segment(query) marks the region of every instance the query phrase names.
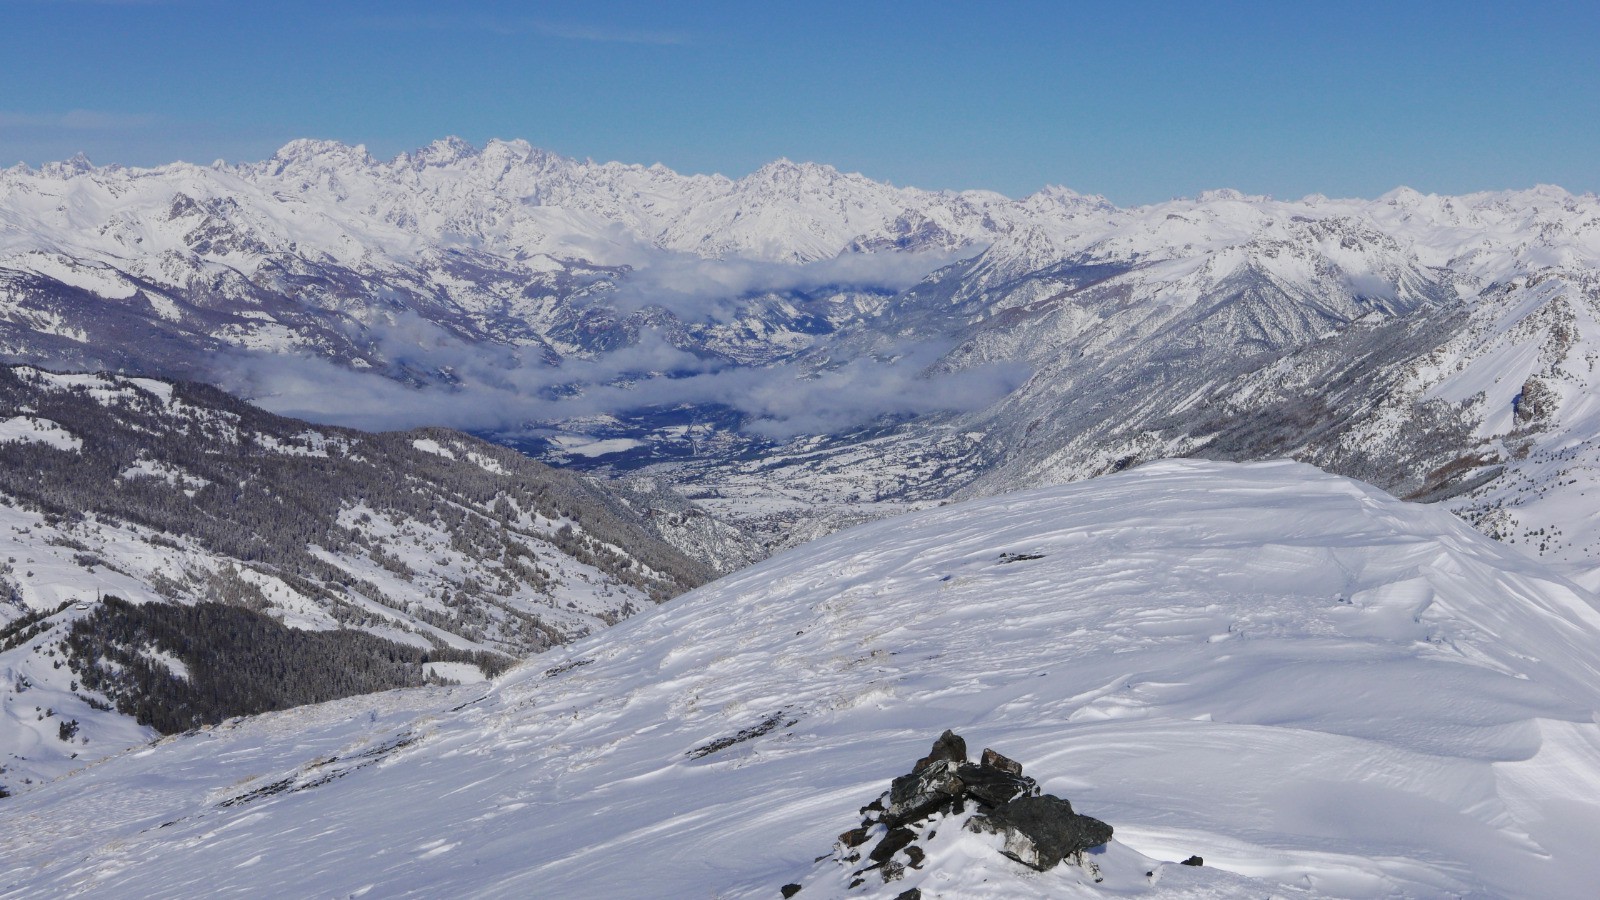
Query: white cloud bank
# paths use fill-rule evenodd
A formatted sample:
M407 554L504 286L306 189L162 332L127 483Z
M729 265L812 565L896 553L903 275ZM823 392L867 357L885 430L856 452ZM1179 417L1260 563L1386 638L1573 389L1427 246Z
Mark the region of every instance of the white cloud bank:
M279 414L372 430L393 430L432 424L472 431L515 432L539 423L684 405L723 405L744 414L746 432L773 439L841 431L884 417L973 410L995 402L1020 384L1028 372L1015 366L997 365L931 375L928 370L947 347L926 344L901 347L889 358L859 358L815 372L796 365L744 367L707 361L672 346L648 330L637 344L587 360L569 360L556 366L504 346L474 345L429 333L430 341L408 343L403 354L390 355L412 372L431 373L441 382L415 386L375 372L358 372L311 355L238 355L219 361L213 380ZM391 333L383 341L391 349L400 338Z

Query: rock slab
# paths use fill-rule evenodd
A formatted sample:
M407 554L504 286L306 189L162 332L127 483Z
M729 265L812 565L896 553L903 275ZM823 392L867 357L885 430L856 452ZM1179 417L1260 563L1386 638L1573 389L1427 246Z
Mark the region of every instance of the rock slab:
M1050 795L1038 796L1022 796L999 806L987 813L973 816L965 826L973 832L1000 834L1004 839L1003 853L1019 862L1042 871L1109 841L1113 833L1112 827L1103 821L1075 813L1069 801Z

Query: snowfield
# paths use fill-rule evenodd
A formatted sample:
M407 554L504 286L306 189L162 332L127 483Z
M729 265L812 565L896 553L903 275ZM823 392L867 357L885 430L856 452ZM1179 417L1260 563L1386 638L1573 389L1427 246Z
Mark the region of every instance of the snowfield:
M1301 464L1156 463L1088 482L932 509L838 533L718 581L577 644L536 657L492 684L381 694L243 720L125 754L0 802L0 893L7 897L252 895L307 896L777 897L781 884L801 882L801 898L896 894L915 885L924 897L1169 896L1456 896L1589 897L1600 880L1600 615L1590 594L1435 508L1413 505ZM997 839L942 828L922 869L847 892L850 869L818 857L945 727L1020 761L1044 788L1117 829L1097 861L1106 880L1097 886L1076 866L1036 873L994 853ZM1203 869L1170 862L1201 854Z
M27 416L17 416L0 421L0 442L35 442L66 451L77 451L81 449L81 440L56 422Z

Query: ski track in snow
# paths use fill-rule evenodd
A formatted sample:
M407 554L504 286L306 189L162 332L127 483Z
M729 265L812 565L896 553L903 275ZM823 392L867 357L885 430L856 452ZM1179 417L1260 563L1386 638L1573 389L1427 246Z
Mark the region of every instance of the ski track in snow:
M1074 866L1037 874L999 856L979 837L947 827L905 881L866 886L884 897L920 885L925 897L1166 896L1592 896L1600 865L1589 844L1600 827L1600 616L1587 592L1467 528L1444 510L1401 503L1362 485L1294 463L1238 464L1159 462L1085 483L933 509L843 532L730 576L578 644L539 656L492 684L380 694L244 720L117 757L0 804L0 895L124 897L238 893L313 896L775 897L782 883L804 881L803 898L841 895L849 870L812 860L947 727L1021 761L1045 790L1114 825L1118 837L1096 858L1107 880L1095 886ZM692 752L778 716L778 728L700 757ZM1160 862L1202 854L1205 869Z

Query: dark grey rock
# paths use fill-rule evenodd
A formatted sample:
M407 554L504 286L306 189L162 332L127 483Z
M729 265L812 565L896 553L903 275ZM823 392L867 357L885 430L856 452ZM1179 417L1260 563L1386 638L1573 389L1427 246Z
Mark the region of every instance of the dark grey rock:
M891 783L890 800L884 819L892 825L920 819L953 802L958 802L964 791L964 784L957 774L960 763L947 759L940 759L911 774L898 777Z
M1113 828L1100 820L1074 813L1068 800L1048 795L1039 797L1023 796L998 807L986 815L978 815L969 820L966 827L974 832L1001 834L1005 840L1002 853L1037 870L1048 870L1068 857L1104 844L1112 838Z
M782 897L786 900L793 897L802 890L802 886L797 883L792 883L784 885L780 890Z
M1193 855L1180 863L1183 865L1199 867L1204 865L1203 858L1197 855Z
M914 774L935 763L942 761L950 761L958 764L967 762L967 751L964 739L947 729L934 743L928 756L921 759L911 769Z
M878 843L869 854L869 859L879 863L887 862L896 852L909 846L916 838L916 834L906 827L898 827L890 830Z
M989 768L997 769L1020 777L1023 773L1023 768L1021 764L989 748L985 748L981 754L980 765Z
M908 869L920 869L926 860L925 841L934 838L934 826L943 820L930 820L937 813L953 815L965 810L968 799L978 804L980 813L965 822L970 831L1003 835L1003 854L1043 872L1070 858L1101 882L1099 869L1083 852L1111 840L1112 827L1100 820L1076 814L1066 799L1040 795L1037 781L1022 774L1022 765L992 749L985 749L978 764L967 762L965 740L948 729L934 743L928 755L917 762L911 773L894 778L889 792L860 809L863 817L858 826L840 835L834 854L841 863L857 864L865 853L869 862L852 873L851 889L865 883L865 873L876 871L886 885L905 876ZM921 897L915 888L900 896Z
M854 848L866 842L869 836L870 829L867 827L859 827L845 832L840 835L838 839L839 843L848 848Z
M998 807L1018 797L1033 794L1037 786L1033 779L1025 777L1001 769L978 765L966 764L958 767L956 775L961 782L966 795L989 807Z

